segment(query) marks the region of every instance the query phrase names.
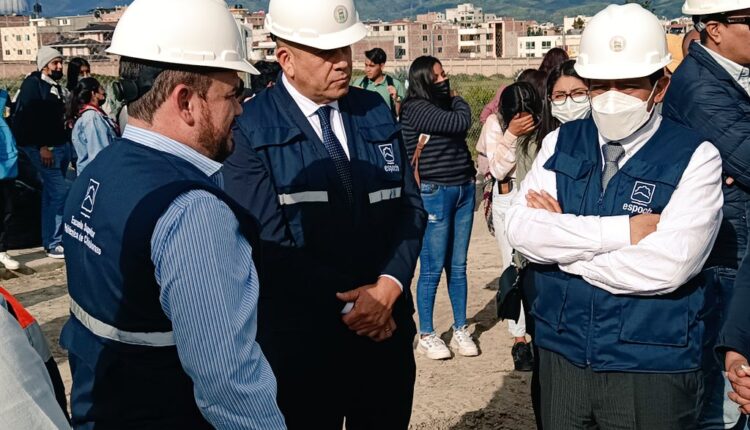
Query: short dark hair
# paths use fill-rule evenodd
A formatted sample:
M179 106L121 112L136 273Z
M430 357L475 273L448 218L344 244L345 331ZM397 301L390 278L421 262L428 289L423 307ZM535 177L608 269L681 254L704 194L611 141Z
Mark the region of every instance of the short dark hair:
M371 61L375 64L380 65L384 64L387 60L387 56L384 50L377 47L365 52L365 56Z
M136 81L144 74L146 69L161 69L149 90L140 97L128 104L128 115L132 117L152 124L154 114L163 104L167 99L172 91L181 83L192 88L201 98L205 98L211 85L211 79L207 74L218 70L208 68L202 69L197 67L183 66L165 63L142 60L123 56L120 61L119 74L121 79Z
M658 81L665 76L665 73L664 68L660 68L655 72L651 74L648 78L652 86L655 86Z
M569 55L563 48L556 47L549 50L544 56L541 64L539 70L547 75L561 64L569 59Z

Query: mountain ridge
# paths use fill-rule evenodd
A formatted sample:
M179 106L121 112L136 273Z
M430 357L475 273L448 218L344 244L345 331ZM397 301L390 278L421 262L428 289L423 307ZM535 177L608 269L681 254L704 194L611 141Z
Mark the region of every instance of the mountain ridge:
M485 12L522 19L534 19L541 22L551 21L561 23L564 15L571 16L582 14L591 15L611 3L600 0L473 0L475 6L483 8ZM387 0L389 7L383 7L383 0L355 0L362 19L373 20L390 20L408 17L412 18L419 14L431 11L443 11L447 8L454 7L459 3L449 3L444 0ZM112 7L119 4L124 4L123 0L41 0L44 16L57 16L83 14L97 7ZM654 10L658 15L673 18L680 15L682 0L653 0L651 3ZM250 10L267 10L268 0L227 0L229 5L241 5ZM29 0L28 4L33 4L33 0Z

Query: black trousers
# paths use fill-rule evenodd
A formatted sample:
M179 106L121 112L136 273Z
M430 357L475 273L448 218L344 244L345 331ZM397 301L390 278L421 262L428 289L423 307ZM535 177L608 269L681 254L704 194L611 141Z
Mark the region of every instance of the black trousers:
M579 368L558 354L539 348L542 420L545 430L572 430L576 429L627 430L687 430L696 429L703 383L701 371L669 374L609 372L595 372L588 368Z
M342 324L334 329L311 325L309 331L297 329L289 332L260 332L258 340L277 378L278 389L277 400L289 429L341 430L345 421L347 430L407 430L411 415L416 369L412 344L417 331L413 319L409 318L397 318L397 329L389 340L378 343L350 331Z
M0 252L4 252L7 251L7 229L13 210L13 199L14 179L8 180L0 180Z

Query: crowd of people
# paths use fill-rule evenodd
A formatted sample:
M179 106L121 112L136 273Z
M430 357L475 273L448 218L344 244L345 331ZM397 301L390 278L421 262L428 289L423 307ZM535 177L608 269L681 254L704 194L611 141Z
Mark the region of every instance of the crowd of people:
M508 323L515 369L532 372L531 399L538 429L745 429L750 408L750 317L744 307L750 300L750 263L746 263L750 189L750 1L687 0L682 11L694 17L695 29L680 39L668 38L658 18L637 4L609 5L586 23L577 60L558 47L548 52L539 69L524 70L512 84L500 88L481 114L482 130L473 160L466 136L473 123L470 105L454 90L439 58L423 55L412 63L405 83L384 72L388 55L379 47L366 52L365 76L352 83L352 45L367 35L352 0L271 0L265 24L277 44L275 63L246 61L234 19L224 3L210 0L135 0L116 27L109 53L120 56L120 78L109 88L94 78L86 60L70 59L64 87L62 54L45 46L38 52L38 71L25 78L8 123L0 120L0 213L0 263L10 270L19 266L5 251L5 226L12 211L12 183L18 172L16 145L38 174L42 184L42 243L49 256L66 260L71 315L60 336L72 372L70 414L59 372L36 322L13 296L0 288L0 421L21 429L98 428L177 429L408 429L412 408L417 352L434 361L481 354L467 323L467 255L475 217L477 176L484 178L484 219L497 241L505 280L520 302ZM438 336L432 316L438 287L444 272L453 313L452 337L448 345ZM421 264L413 298L411 288L417 261ZM247 90L239 73L253 74ZM0 107L9 101L7 92L0 92ZM141 31L160 26L159 34Z

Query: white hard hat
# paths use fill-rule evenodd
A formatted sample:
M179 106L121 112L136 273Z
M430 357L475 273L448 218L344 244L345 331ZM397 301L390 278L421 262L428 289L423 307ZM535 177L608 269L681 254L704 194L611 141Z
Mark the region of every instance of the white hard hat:
M657 17L637 4L631 3L623 5L611 5L598 13L590 20L582 34L579 54L574 67L580 76L587 79L629 79L649 76L671 62L671 58L667 46L665 30Z
M124 13L115 30L108 53L132 58L173 64L232 70L254 74L259 73L245 58L245 41L234 18L223 0L135 0Z
M367 29L360 21L353 0L270 0L269 9L265 21L265 28L277 37L306 46L324 50L333 49L349 46L363 39L367 33Z
M750 0L686 0L682 8L682 13L688 15L706 15L726 12L750 8Z

